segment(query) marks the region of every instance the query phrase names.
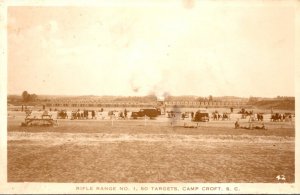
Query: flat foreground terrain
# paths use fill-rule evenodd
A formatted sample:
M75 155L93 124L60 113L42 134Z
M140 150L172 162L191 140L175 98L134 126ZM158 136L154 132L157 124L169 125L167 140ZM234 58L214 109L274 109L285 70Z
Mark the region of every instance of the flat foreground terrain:
M212 182L245 182L249 183L264 182L272 183L279 182L294 182L295 172L294 156L295 150L295 130L292 122L265 122L267 130L256 130L234 129L234 121L213 121L206 123L199 123L197 128L184 128L181 121L173 127L168 121L150 120L146 121L142 120L114 121L97 121L89 120L81 121L59 120L59 127L19 127L23 119L17 118L8 118L8 182L143 182L195 182L199 183ZM285 180L275 179L279 175L284 175Z

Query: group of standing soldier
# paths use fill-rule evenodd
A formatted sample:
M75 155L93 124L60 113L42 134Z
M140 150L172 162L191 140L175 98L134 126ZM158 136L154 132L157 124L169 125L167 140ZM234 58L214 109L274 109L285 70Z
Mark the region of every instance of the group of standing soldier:
M72 118L75 119L88 119L89 117L89 112L91 112L92 119L96 119L96 113L93 109L92 111L85 110L81 112L80 111L79 109L77 112L73 112L72 114Z
M194 112L189 112L191 113L183 113L181 114L183 121L184 119L185 118L190 114L191 120L193 120L194 116ZM172 117L175 117L175 113L173 113Z

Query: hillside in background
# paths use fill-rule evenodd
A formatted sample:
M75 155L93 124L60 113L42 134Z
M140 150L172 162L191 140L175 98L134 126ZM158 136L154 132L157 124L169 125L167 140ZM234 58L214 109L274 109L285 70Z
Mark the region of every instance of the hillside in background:
M250 105L256 108L263 109L272 109L289 110L295 110L295 100L279 100L275 99L273 100L264 100L252 102L249 102L249 106Z

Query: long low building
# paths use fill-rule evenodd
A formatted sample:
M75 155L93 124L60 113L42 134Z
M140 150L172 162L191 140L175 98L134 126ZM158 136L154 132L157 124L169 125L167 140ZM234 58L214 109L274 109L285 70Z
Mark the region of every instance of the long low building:
M248 102L246 101L209 101L202 102L196 101L171 101L141 102L108 102L86 101L63 101L55 100L57 101L45 102L44 106L49 107L74 107L72 108L81 107L100 107L98 108L105 107L151 107L156 106L175 107L173 106L182 107L237 107L246 106Z

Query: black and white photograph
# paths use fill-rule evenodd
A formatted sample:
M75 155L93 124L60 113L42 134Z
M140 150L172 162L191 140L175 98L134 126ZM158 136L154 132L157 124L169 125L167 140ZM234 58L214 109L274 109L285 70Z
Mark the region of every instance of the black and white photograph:
M299 1L261 0L246 1L194 0L142 1L131 0L116 1L1 1L1 7L1 125L0 152L1 182L0 193L123 193L155 193L159 194L206 193L222 194L234 193L299 193L297 150L297 117L296 106L299 57Z

